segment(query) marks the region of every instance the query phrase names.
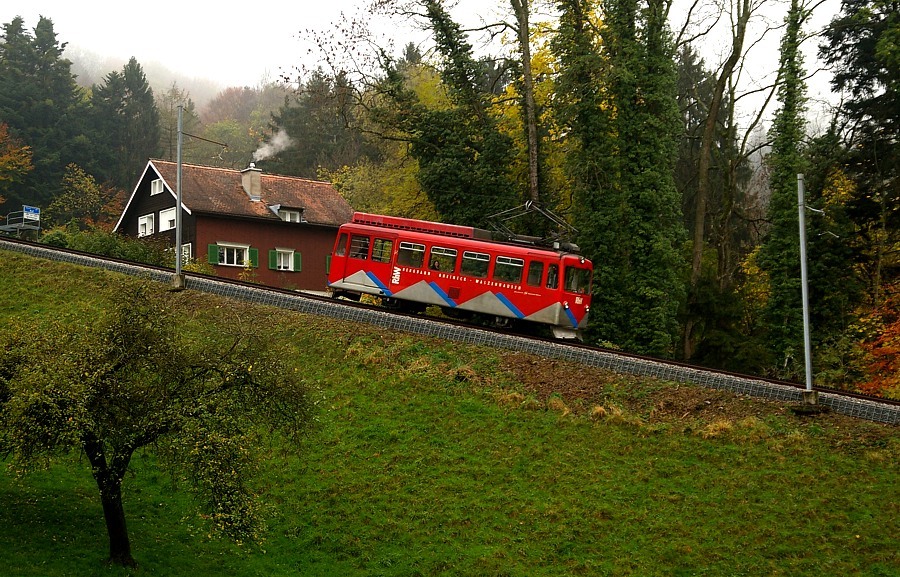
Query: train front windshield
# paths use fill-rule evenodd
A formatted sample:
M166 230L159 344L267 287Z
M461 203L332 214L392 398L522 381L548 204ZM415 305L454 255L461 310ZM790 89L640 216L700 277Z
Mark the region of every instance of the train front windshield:
M565 268L564 290L568 292L580 294L586 294L590 292L591 286L591 269L579 268L569 266Z

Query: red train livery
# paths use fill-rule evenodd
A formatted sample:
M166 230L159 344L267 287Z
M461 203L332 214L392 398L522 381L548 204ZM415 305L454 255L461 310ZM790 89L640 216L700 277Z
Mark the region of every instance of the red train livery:
M592 263L579 254L559 248L548 248L521 243L493 241L489 231L468 227L356 212L351 222L340 227L331 257L327 284L333 296L357 299L363 294L380 296L385 304L409 310L424 310L427 305L438 305L448 316L462 318L479 316L487 317L502 327L521 320L549 326L558 338L580 338L580 331L586 324L590 308Z

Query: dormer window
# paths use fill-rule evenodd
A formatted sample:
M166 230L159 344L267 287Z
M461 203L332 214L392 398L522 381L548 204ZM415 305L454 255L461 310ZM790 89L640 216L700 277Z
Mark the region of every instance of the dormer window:
M283 221L288 222L293 222L297 223L301 222L301 210L279 209L278 211L278 215Z
M156 179L151 182L151 188L150 192L151 196L154 195L160 194L163 192L164 188L162 179Z

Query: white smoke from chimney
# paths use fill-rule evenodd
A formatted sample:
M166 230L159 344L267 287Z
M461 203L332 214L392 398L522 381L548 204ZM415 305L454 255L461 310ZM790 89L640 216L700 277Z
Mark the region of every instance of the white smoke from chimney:
M253 161L260 161L271 157L289 147L294 142L284 129L279 129L271 138L268 142L263 143L252 155Z

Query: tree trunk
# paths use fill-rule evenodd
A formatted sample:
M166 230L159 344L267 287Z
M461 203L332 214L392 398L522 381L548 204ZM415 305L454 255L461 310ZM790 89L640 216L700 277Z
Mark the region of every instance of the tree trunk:
M522 62L523 78L523 98L524 102L523 117L526 131L528 151L528 192L530 200L539 203L539 148L540 144L538 136L537 117L530 49L529 8L528 0L510 0L517 22L517 33Z
M121 482L130 459L130 453L112 458L112 467L108 464L104 451L103 444L90 434L83 442L84 449L92 468L92 474L98 486L108 534L110 555L109 562L116 565L135 568L137 564L132 556L130 543L121 496Z
M117 482L101 490L101 500L109 539L110 563L127 567L136 567L137 565L131 554L131 548L121 496L121 483Z
M690 310L696 302L696 291L701 275L706 229L706 213L710 192L709 171L716 126L727 82L742 55L747 24L751 14L750 0L743 0L737 3L737 12L736 24L733 33L731 52L723 65L716 82L705 122L699 153L698 168L698 184L695 203L694 223L691 270L688 306ZM683 337L683 354L685 360L689 360L694 351L693 334L694 323L689 320L685 325Z

